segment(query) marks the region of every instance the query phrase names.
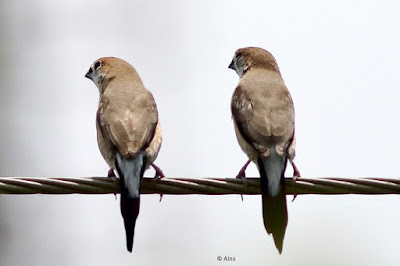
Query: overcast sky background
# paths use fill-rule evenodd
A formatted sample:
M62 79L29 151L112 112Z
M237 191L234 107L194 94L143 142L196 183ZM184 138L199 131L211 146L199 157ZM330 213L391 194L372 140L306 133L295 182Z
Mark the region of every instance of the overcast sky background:
M237 143L231 119L230 99L239 78L228 66L236 49L248 46L258 46L269 50L276 58L296 107L297 164L303 177L400 177L399 163L400 107L399 103L400 73L400 4L396 1L273 1L53 1L49 0L21 1L2 0L0 4L0 119L1 127L0 150L0 176L105 176L108 169L96 146L95 117L98 100L98 89L84 75L94 60L104 56L116 56L128 61L135 67L157 102L164 135L162 149L156 162L168 177L235 177L247 158ZM68 195L64 196L36 195L0 195L0 265L327 265L397 265L399 260L400 218L400 199L397 195L375 196L299 196L294 203L288 196L289 221L282 256L275 248L272 237L266 234L262 221L260 196L245 196L242 203L239 195L223 196L165 196L160 204L158 195L143 195L140 215L137 222L133 254L125 250L125 235L118 201L111 195ZM235 262L218 262L217 256L235 257ZM247 176L259 176L253 164L247 172ZM152 176L154 171L148 170L145 176ZM293 173L288 165L287 177Z

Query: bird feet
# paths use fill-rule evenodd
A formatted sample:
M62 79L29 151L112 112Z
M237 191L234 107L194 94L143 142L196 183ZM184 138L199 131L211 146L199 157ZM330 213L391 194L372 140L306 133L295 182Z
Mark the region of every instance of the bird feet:
M116 178L116 176L113 169L111 167L108 172L107 177L112 178Z
M117 178L115 174L113 169L111 168L110 168L107 175L108 178ZM118 194L114 193L115 198L117 201L117 195Z
M297 167L293 161L294 160L290 160L290 162L292 165L294 171L293 174L293 186L295 186L296 182L299 177L301 177L300 173ZM293 202L296 198L298 196L297 193L294 193L294 195L292 201Z
M154 169L155 170L155 174L154 178L157 180L161 178L164 178L165 176L160 168L153 163L151 165Z
M248 185L245 173L245 169L246 170L248 166L251 161L249 159L241 169L236 177L237 178L242 180L243 184L245 187L246 189ZM243 203L243 194L241 194L241 197Z
M153 179L153 182L156 182L162 178L166 177L165 176L160 168L153 163L151 163L151 165L154 169L155 171L155 175ZM164 194L160 194L160 198L159 202L161 202L163 195Z

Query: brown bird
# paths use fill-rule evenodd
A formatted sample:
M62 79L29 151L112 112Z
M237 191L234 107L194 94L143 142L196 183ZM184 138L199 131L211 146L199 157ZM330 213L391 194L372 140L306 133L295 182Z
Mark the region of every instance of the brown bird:
M97 60L93 63L85 76L93 81L99 90L100 98L96 121L98 145L101 153L110 168L109 175L116 170L120 179L121 201L121 211L124 221L128 251L132 252L135 225L140 210L140 185L145 171L151 164L156 171L156 176L163 177L163 172L152 163L156 158L160 149L162 140L161 128L158 119L158 113L155 101L151 93L145 88L141 79L135 69L128 63L121 59L113 57L105 57Z
M295 113L292 98L283 80L275 58L267 51L261 48L250 47L237 50L229 67L237 72L240 78L239 82L233 94L231 107L237 139L241 148L247 155L249 160L239 172L238 177L245 178L245 170L251 160L257 165L260 175L264 225L268 233L273 235L275 244L280 253L282 252L283 242L288 220L284 182L284 174L288 160L292 163L295 178L301 175L293 162L295 155Z

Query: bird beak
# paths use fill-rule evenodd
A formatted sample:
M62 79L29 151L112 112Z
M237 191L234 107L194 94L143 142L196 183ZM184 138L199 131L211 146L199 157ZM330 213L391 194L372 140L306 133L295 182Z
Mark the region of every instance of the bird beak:
M85 73L85 77L91 80L94 80L92 78L92 74L93 72L91 68L90 68L86 74Z
M233 59L228 67L229 68L235 70L235 67Z

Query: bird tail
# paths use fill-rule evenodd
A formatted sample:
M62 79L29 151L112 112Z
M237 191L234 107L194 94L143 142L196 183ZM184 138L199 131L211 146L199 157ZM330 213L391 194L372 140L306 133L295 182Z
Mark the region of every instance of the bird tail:
M120 179L121 201L121 212L124 220L124 224L126 233L127 249L130 252L132 252L133 244L134 232L137 216L138 218L140 207L140 184L143 177L144 172L145 168L145 157L144 152L140 152L135 158L126 158L121 155L117 152L116 161L116 168Z
M288 219L284 181L284 175L287 159L284 157L277 154L274 147L270 148L270 153L268 157L260 157L257 161L257 165L259 169L261 185L262 201L264 225L268 234L272 233L276 247L281 254L283 247L283 242L286 230Z

